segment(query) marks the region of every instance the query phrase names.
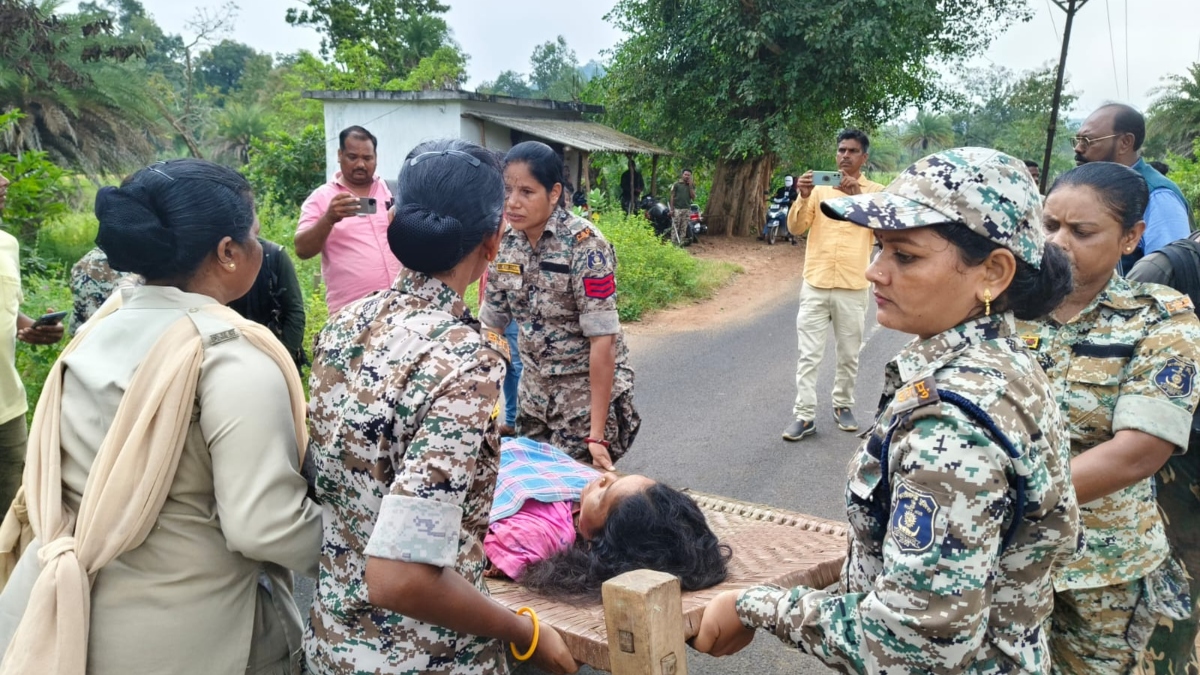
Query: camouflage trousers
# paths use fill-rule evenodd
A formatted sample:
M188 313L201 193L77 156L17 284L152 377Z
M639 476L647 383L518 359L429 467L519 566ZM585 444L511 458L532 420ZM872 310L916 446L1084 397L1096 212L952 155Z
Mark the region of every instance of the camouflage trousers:
M1053 612L1050 621L1050 646L1053 672L1057 675L1125 675L1132 672L1140 661L1155 628L1162 617L1182 618L1191 610L1183 571L1174 560L1169 559L1144 578L1131 582L1092 589L1077 589L1056 592Z
M0 425L0 519L8 509L22 483L27 443L27 428L24 413Z
M1200 628L1200 564L1200 530L1195 519L1200 510L1200 452L1190 451L1186 454L1173 456L1157 475L1157 499L1175 558L1187 572L1192 610L1190 617L1182 620L1162 619L1153 633L1143 660L1143 673L1161 675L1200 675L1200 663L1195 645Z
M590 436L591 413L591 401L589 379L585 374L551 378L548 382L526 369L520 381L518 398L519 406L515 427L518 435L554 445L575 459L588 463L592 460L585 439ZM624 455L636 437L641 423L640 417L633 405L633 390L630 386L611 400L605 428L605 440L610 441L609 453L614 463Z
M674 208L672 211L672 225L675 237L674 241L682 243L687 240L687 229L690 225L690 211L686 208Z

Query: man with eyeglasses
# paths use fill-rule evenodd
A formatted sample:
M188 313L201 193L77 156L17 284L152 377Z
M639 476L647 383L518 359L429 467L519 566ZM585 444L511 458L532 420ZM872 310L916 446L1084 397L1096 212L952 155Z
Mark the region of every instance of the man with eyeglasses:
M1176 184L1154 169L1141 158L1140 150L1146 135L1145 119L1142 114L1132 107L1124 104L1113 103L1104 105L1089 116L1074 139L1075 159L1077 164L1100 161L1116 162L1132 168L1145 178L1150 191L1150 198L1143 217L1146 224L1145 233L1137 246L1123 254L1119 267L1121 274L1127 273L1140 258L1161 248L1172 241L1187 237L1192 228L1193 219L1186 199Z

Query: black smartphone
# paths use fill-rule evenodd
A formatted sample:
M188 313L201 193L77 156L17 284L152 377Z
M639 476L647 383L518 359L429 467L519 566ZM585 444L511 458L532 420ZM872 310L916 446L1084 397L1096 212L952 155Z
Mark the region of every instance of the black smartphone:
M36 319L33 324L33 327L37 327L50 326L58 324L68 315L69 311L59 311L44 314Z

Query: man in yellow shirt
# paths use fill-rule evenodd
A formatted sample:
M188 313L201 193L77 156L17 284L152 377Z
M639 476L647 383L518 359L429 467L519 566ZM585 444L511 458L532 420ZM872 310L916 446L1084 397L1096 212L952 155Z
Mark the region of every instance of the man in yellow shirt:
M869 138L857 129L846 129L837 136L837 164L842 176L840 186L814 186L812 170L798 180L799 198L788 215L788 229L794 236L809 232L797 323L799 355L797 369L797 396L794 407L794 420L782 433L785 440L796 441L815 433L817 371L825 348L826 335L830 324L834 327L836 362L835 380L832 393L833 415L839 429L854 432L858 427L853 415L854 392L870 288L865 276L874 237L869 230L829 218L821 212L820 203L826 199L881 191L883 186L866 179L861 172L868 159Z
M57 342L63 335L62 324L33 328L34 320L20 312L21 292L18 240L0 229L0 512L6 511L21 483L24 464L27 433L25 414L27 409L26 394L15 365L15 343L17 339L33 344L46 344ZM0 212L6 203L9 180L0 174Z

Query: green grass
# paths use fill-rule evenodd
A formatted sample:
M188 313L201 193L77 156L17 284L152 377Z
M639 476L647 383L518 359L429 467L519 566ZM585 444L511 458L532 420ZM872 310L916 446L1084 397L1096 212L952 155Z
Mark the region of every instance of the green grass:
M618 261L617 286L619 316L623 322L639 321L647 312L681 303L708 298L743 270L731 263L695 259L687 252L658 239L644 218L602 213L596 225L614 246ZM90 210L74 211L40 230L35 253L46 262L46 271L23 278L25 297L23 309L27 315L36 316L49 309L71 309L72 303L68 277L70 266L93 246L98 225ZM307 308L305 344L310 351L313 340L328 318L320 275L320 257L301 261L292 254ZM66 341L56 345L39 347L18 342L17 366L27 390L31 415L46 376ZM260 203L258 213L263 238L276 242L290 252L297 219L296 213L269 203ZM464 299L473 312L478 312L478 285L471 284Z

